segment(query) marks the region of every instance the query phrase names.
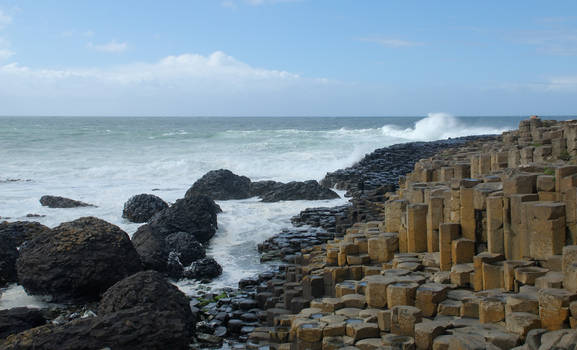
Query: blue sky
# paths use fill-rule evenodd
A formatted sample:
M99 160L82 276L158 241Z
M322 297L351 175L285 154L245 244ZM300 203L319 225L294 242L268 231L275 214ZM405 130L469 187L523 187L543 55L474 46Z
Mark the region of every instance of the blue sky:
M446 112L458 115L565 115L577 113L577 1L466 1L296 0L74 1L0 0L0 115L331 115L423 115L429 112Z

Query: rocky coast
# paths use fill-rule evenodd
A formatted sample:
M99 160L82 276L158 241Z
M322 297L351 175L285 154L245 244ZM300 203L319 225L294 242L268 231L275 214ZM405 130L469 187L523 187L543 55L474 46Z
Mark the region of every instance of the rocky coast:
M383 193L380 199L371 202L380 210L368 210L381 215L362 218L352 213L349 227L343 224L344 233L325 243L291 252L289 262L275 277L257 287L256 299L266 308L266 326L256 328L249 336L247 348L312 349L573 349L577 340L577 287L576 232L577 122L546 121L534 117L520 123L519 129L494 137L477 139L442 150L415 163L411 172L399 178L398 189ZM344 211L354 212L361 201L353 198L353 205ZM309 211L300 215L311 224ZM319 208L318 213L333 213L329 210Z
M237 349L513 349L568 349L576 342L577 280L577 191L577 122L555 122L534 118L521 122L519 129L496 136L476 136L430 142L405 143L373 151L351 167L328 173L322 181L288 182L254 181L226 170L213 170L193 184L184 197L171 204L144 193L127 201L123 217L143 224L131 239L119 228L97 218L82 218L51 229L35 223L1 223L0 283L19 282L31 293L47 294L68 306L59 310L10 309L0 311L0 349L172 349L229 347ZM219 201L259 196L263 201L329 199L339 195L329 189L345 190L351 204L332 208L310 208L291 219L294 227L280 232L259 245L262 262L270 265L270 271L240 281L238 287L202 293L190 300L166 279L192 278L206 281L219 275L223 268L204 252L218 226Z

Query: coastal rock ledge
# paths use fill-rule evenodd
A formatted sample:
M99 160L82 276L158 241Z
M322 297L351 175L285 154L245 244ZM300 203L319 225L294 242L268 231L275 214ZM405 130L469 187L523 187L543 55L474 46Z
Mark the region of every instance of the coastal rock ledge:
M252 182L248 177L236 175L229 170L223 169L210 171L194 183L190 189L186 192L185 199L197 195L204 195L216 200L230 200L247 199L253 197L260 197L263 202L271 202L301 200L323 200L340 198L338 194L330 189L322 186L316 180L310 180L302 182L292 181L294 182L285 183L274 181L262 181Z

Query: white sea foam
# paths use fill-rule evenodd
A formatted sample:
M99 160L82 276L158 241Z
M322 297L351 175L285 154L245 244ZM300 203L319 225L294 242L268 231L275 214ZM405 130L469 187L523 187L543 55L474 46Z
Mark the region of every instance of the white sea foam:
M429 113L427 117L416 122L413 128L400 128L395 125L386 125L381 128L383 135L390 136L401 139L416 141L428 141L473 135L499 134L512 128L504 127L499 128L488 126L472 126L461 120L447 113Z

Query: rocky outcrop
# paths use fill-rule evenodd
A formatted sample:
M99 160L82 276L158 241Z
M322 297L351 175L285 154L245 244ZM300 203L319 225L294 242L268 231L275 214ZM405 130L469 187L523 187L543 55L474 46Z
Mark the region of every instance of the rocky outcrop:
M203 245L195 239L192 234L185 232L177 232L165 236L157 230L153 230L149 225L142 225L133 236L132 240L135 247L141 258L145 268L167 273L170 277L178 279L182 277L184 267L189 266L192 262L205 257L205 249Z
M222 267L212 258L208 257L194 262L191 266L184 270L184 276L189 279L208 280L218 277L222 272Z
M43 349L47 350L74 349L96 349L109 348L117 350L162 349L187 349L193 330L194 316L191 311L187 298L175 287L170 284L158 273L151 271L145 271L126 278L109 289L103 297L98 316L74 321L60 325L48 325L36 328L11 336L5 341L0 343L1 349Z
M0 310L0 339L6 338L8 335L14 334L36 327L43 325L47 322L45 318L40 310L23 307L19 307L5 310Z
M116 226L94 217L85 217L70 222L64 223L55 228L48 234L42 235L26 243L21 249L17 264L18 281L29 292L33 294L45 294L52 295L56 300L79 299L97 299L105 290L118 281L142 269L140 259L127 234Z
M223 169L210 171L194 183L192 187L187 191L185 196L186 198L199 195L205 195L215 200L245 199L251 197L250 190L251 181L248 177L236 175L229 170Z
M284 187L284 183L275 181L267 180L266 181L262 181L252 182L251 185L251 197L261 197L267 193L275 191L278 191L283 185Z
M191 234L184 232L177 232L167 236L165 240L168 251L176 253L177 256L180 262L183 266L188 266L195 261L205 257L205 247L197 241Z
M183 270L193 262L205 257L205 249L202 243L206 243L216 233L217 223L217 213L221 211L219 206L209 197L202 195L195 195L177 200L175 204L159 213L146 225L141 226L133 236L132 241L146 268L168 273L172 277L177 279L182 277Z
M45 195L40 198L40 202L42 206L46 206L52 208L65 208L86 207L95 207L95 205L90 204L75 200L58 196Z
M111 287L105 292L99 304L98 315L106 315L123 310L141 306L153 311L163 312L164 311L172 312L176 315L178 320L183 322L183 326L188 328L194 325L195 317L191 311L188 298L175 286L167 282L161 274L155 271L143 271L122 280Z
M310 180L303 182L290 182L278 187L275 189L261 196L263 202L274 202L286 200L317 200L334 199L339 198L339 195L333 191L320 185L317 181Z
M4 222L0 223L0 240L10 239L14 240L15 244L19 247L24 241L32 239L42 234L49 232L50 228L37 222L21 221L15 222Z
M4 237L0 237L0 287L17 280L16 267L16 262L18 257L18 253L17 246L14 241L8 238Z
M35 222L2 222L0 225L0 286L17 281L16 264L18 256L18 247L25 241L45 233L51 230L47 227Z
M124 207L122 217L134 223L143 223L149 220L157 213L169 207L168 204L160 198L154 195L148 194L140 194L132 197L124 204Z
M221 212L220 208L213 200L206 196L200 195L194 195L176 201L173 205L157 214L149 223L152 230L156 231L165 237L172 233L181 232L186 232L193 235L199 241L203 243L207 241L214 236L217 228L217 213Z

